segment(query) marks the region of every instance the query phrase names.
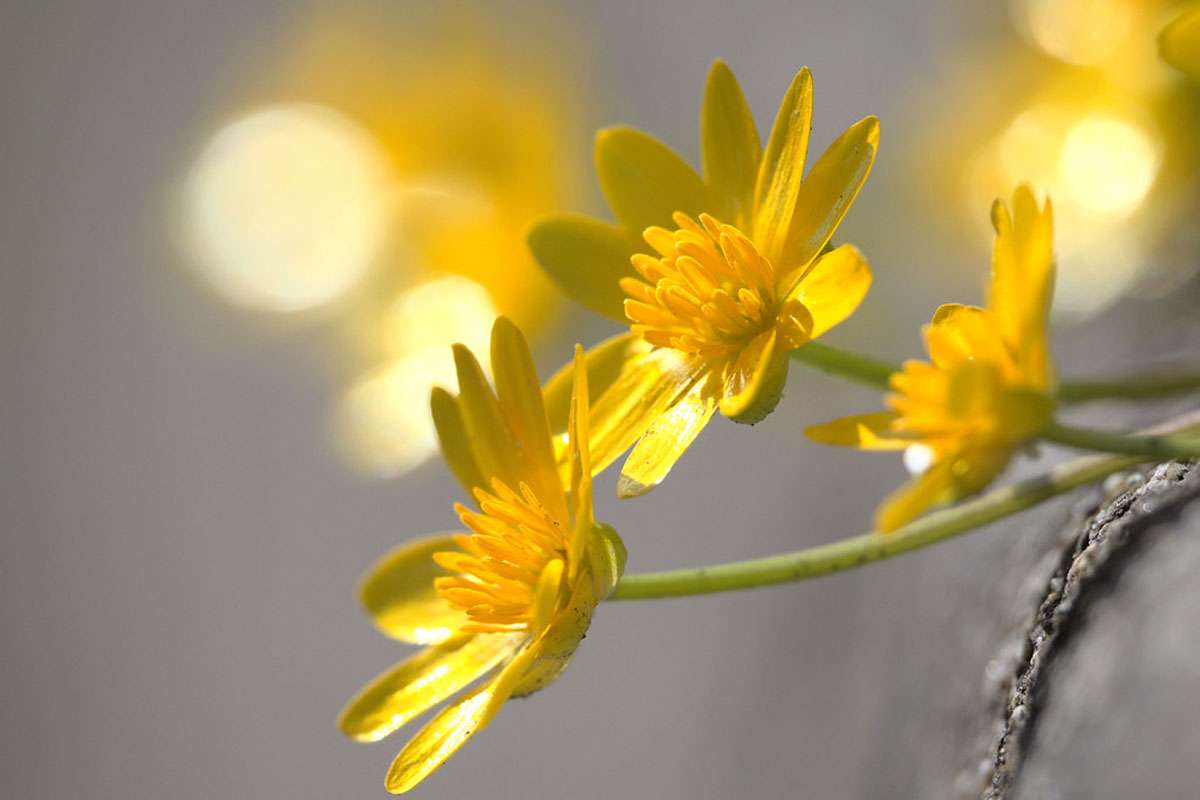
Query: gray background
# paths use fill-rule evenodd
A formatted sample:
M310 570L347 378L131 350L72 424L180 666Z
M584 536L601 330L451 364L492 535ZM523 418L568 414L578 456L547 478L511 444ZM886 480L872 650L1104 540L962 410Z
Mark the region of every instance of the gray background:
M336 713L361 683L406 653L362 619L352 593L361 570L403 538L450 527L456 488L438 461L399 481L373 481L345 469L330 445L327 420L339 387L334 343L319 325L296 331L223 305L185 270L168 237L171 188L208 129L209 114L297 13L298 3L6 3L0 33L0 227L4 249L0 295L0 440L4 466L0 489L0 796L16 798L306 798L383 796L382 776L404 733L373 747L349 743L335 729ZM986 540L993 532L864 570L787 588L683 601L604 606L565 679L530 701L510 704L494 726L421 790L424 797L872 797L919 795L918 765L938 764L950 781L955 743L929 730L948 685L981 682L981 665L950 663L938 651L973 635L929 611L987 581ZM871 255L878 279L863 314L834 340L896 357L917 353L917 326L942 299L976 300L987 251L964 254L940 243L919 205L892 202L901 154L888 145L919 124L909 99L940 74L939 56L961 36L1004 28L1003 11L964 13L960 2L648 3L573 3L562 16L592 51L590 76L607 98L586 122L633 121L695 155L695 118L703 73L714 55L731 60L764 127L792 71L808 63L817 77L815 149L866 112L884 119L884 144L875 175L842 231ZM639 503L617 504L606 477L600 514L625 534L635 571L736 558L805 546L865 530L877 498L904 476L897 461L806 446L802 426L877 403L875 394L797 371L780 411L752 430L717 420L659 492ZM1059 353L1084 372L1135 363L1148 306L1133 305L1058 338ZM563 360L573 335L593 342L607 330L590 322L554 338L538 355L544 370ZM921 276L947 275L935 290Z

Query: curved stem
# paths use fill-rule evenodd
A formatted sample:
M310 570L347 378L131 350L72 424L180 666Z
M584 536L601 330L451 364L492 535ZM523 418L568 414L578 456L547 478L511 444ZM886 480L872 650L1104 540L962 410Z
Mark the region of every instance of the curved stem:
M1164 373L1133 375L1116 379L1066 382L1059 387L1058 398L1062 403L1081 403L1105 399L1119 399L1138 400L1172 396L1200 390L1200 372L1181 372L1176 374Z
M760 587L802 580L854 568L902 554L972 531L989 523L1017 513L1050 498L1148 460L1156 460L1158 456L1137 455L1087 456L1063 464L1040 476L998 489L943 511L934 512L888 534L870 533L811 548L762 558L709 566L624 576L608 599L623 600L679 597ZM1153 433L1165 434L1171 431L1194 433L1200 431L1200 414L1193 413L1159 426ZM1165 435L1148 435L1142 438L1167 439Z
M1200 437L1177 435L1148 435L1126 434L1065 425L1052 421L1041 433L1041 438L1047 441L1082 449L1138 456L1155 459L1188 459L1200 457Z
M857 382L883 389L889 389L889 379L891 374L902 369L899 365L871 357L829 346L817 341L812 341L791 352L793 359L831 375L847 378Z

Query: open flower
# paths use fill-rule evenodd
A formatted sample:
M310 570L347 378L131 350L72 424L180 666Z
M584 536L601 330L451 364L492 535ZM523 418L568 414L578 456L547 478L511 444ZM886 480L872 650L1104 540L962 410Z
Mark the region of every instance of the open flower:
M1192 4L1179 13L1162 31L1159 38L1159 47L1163 58L1174 67L1196 78L1200 78L1200 4Z
M587 354L594 391L592 441L594 465L601 470L636 443L617 484L620 496L639 496L659 483L717 410L738 422L756 423L773 410L787 380L788 352L823 334L854 311L870 286L871 274L864 258L851 244L829 249L830 239L868 176L877 150L878 120L869 116L847 129L804 175L812 107L812 78L807 68L798 72L783 100L765 150L735 76L718 60L709 73L701 115L702 177L668 147L643 132L623 126L603 130L597 135L595 157L601 187L619 224L614 225L572 214L544 218L531 229L529 241L537 260L570 296L592 309L629 326L629 332L601 344ZM567 377L561 376L548 387L552 417L560 427Z
M367 575L361 590L362 601L383 633L403 641L429 646L369 683L344 711L338 724L344 733L359 741L376 741L483 677L487 679L443 708L394 758L385 783L391 793L406 792L434 771L489 722L508 698L525 696L549 684L564 670L587 629L595 606L616 584L624 565L624 548L614 530L594 521L588 443L588 388L581 347L576 349L568 438L570 476L567 490L560 481L538 378L525 340L514 324L501 317L493 327L491 360L496 384L494 393L472 353L460 345L454 349L460 395L434 389L432 407L443 452L454 473L476 502L473 509L459 503L455 509L468 532L442 535L410 542L387 556Z
M1019 447L1038 434L1050 420L1054 405L1054 376L1048 353L1048 317L1054 282L1052 213L1049 201L1040 210L1030 187L1022 185L1014 194L1012 212L998 199L991 210L996 233L987 308L950 304L941 306L923 332L931 361L909 360L890 380L895 393L886 398L891 411L847 417L807 429L809 437L819 442L871 450L911 449L929 467L886 500L876 514L876 526L886 532L909 522L931 506L978 492L1000 473Z

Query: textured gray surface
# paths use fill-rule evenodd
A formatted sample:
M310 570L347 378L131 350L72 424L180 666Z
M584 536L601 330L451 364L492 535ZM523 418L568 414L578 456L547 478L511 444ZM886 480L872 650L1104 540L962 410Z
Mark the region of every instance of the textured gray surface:
M167 238L172 186L234 86L261 63L293 18L295 3L74 3L7 3L0 33L2 288L0 292L0 440L4 452L0 578L0 796L18 798L377 798L396 740L369 747L346 742L333 727L337 711L361 683L408 652L378 637L357 610L352 591L360 571L401 539L453 525L454 486L438 463L394 484L355 477L337 461L327 444L328 413L342 379L330 333L316 325L298 330L224 307L185 272ZM876 567L794 587L687 601L604 606L567 677L549 691L512 707L422 792L423 797L542 797L607 798L944 797L962 763L959 718L982 701L986 668L1006 627L996 614L1027 594L1020 568L1052 541L1064 504L1012 524ZM716 54L732 61L764 126L794 69L807 62L816 72L816 147L866 112L884 118L884 145L876 172L843 231L873 258L878 276L869 302L839 339L894 358L917 351L916 327L944 299L977 300L987 252L956 253L912 207L892 202L901 134L919 124L898 85L922 86L938 76L937 56L966 26L961 3L793 2L575 3L576 27L609 100L588 122L635 121L695 155L695 118L703 72ZM894 459L818 449L803 442L802 426L878 403L875 394L797 372L779 411L752 431L716 422L664 487L641 504L617 505L606 477L600 514L624 532L637 570L769 554L862 531L878 498L904 476ZM1093 328L1059 335L1058 354L1077 373L1122 368L1197 340L1194 295L1180 292L1167 304L1122 308ZM565 336L538 356L548 370L568 353ZM1111 422L1114 409L1097 408L1091 419ZM1195 640L1181 639L1181 655L1196 654Z

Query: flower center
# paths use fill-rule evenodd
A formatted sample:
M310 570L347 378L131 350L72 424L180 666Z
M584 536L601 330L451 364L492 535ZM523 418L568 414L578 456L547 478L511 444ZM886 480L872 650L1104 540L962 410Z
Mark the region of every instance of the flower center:
M434 555L436 562L456 575L435 579L435 589L450 605L465 612L470 621L460 629L465 632L498 632L527 630L534 618L537 585L544 568L555 559L567 560L566 528L551 516L524 482L516 493L499 479L494 479L492 493L478 487L474 490L481 510L477 512L457 503L455 509L463 523L473 534L455 537L462 552L441 552Z
M775 286L775 268L742 232L703 213L698 222L679 211L672 216L679 228L673 232L657 227L647 228L643 238L660 255L636 254L631 262L643 279L624 278L619 285L629 298L625 302L625 312L631 323L631 330L651 344L710 358L727 356L745 346L752 338L778 324L781 334L800 344L808 339L806 331L811 329L811 316L799 301L780 302Z

